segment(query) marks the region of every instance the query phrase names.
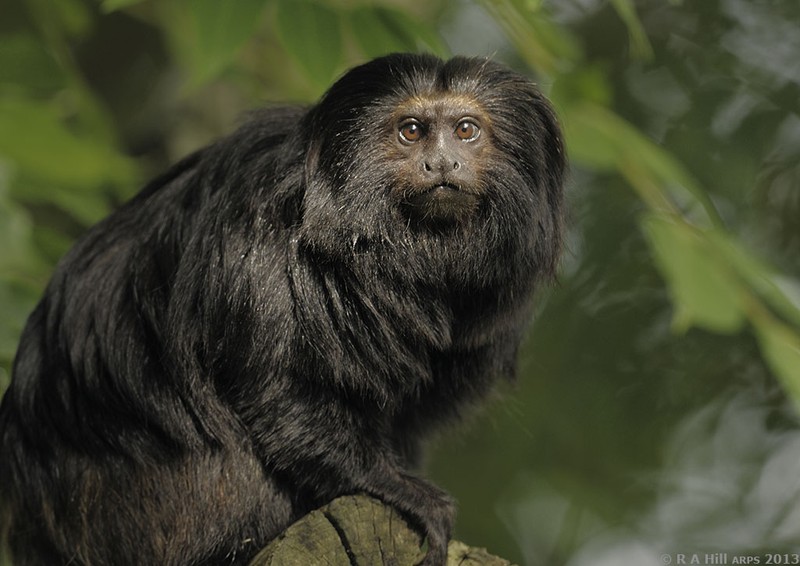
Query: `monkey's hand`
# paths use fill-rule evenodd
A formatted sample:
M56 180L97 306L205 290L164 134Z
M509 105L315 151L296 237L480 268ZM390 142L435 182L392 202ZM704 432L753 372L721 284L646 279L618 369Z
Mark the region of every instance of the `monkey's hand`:
M400 466L385 458L381 458L374 468L362 477L356 486L359 490L372 495L400 511L427 539L428 552L418 566L444 566L447 558L447 546L450 539L455 515L455 505L451 497L444 491L427 481L403 470Z

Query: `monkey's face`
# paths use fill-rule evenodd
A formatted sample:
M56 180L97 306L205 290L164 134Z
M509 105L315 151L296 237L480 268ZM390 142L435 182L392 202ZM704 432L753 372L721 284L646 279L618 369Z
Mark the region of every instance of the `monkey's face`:
M529 79L489 60L457 58L445 62L431 56L396 54L371 61L346 73L307 114L302 129L306 141L305 188L299 228L302 244L336 260L376 257L382 269L396 263L397 274L413 273L421 277L449 271L453 280L485 280L488 272L499 278L508 278L506 264L547 273L553 272L560 248L562 217L562 181L565 164L560 130L549 104Z
M483 190L484 165L491 150L491 126L489 118L478 102L469 97L442 92L412 97L402 102L393 114L385 150L387 163L393 172L392 195L413 222L429 225L438 225L464 221L477 209Z

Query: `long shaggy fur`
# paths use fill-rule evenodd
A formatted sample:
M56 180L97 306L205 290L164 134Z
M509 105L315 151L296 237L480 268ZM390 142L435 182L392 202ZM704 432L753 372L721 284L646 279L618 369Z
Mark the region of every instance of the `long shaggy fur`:
M428 537L427 564L442 564L454 512L448 495L410 471L418 461L420 442L431 429L485 395L497 378L511 378L535 283L554 274L561 244L563 151L558 126L548 103L527 79L489 60L458 58L445 62L430 56L390 55L351 70L313 107L262 110L232 135L184 159L110 217L90 230L60 262L44 295L25 327L14 365L12 383L0 406L0 485L9 542L17 565L242 564L291 522L338 495L363 491L399 508ZM492 158L483 164L480 206L467 220L438 230L409 222L393 196L400 175L386 159L381 139L392 134L388 117L402 100L441 91L474 97L491 118Z

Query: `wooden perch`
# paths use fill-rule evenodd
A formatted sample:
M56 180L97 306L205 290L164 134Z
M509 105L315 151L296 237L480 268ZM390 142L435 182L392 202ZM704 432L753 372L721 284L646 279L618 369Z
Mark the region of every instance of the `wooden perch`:
M409 566L419 563L425 551L420 548L421 538L394 509L366 496L345 496L337 499L323 507L310 513L291 526L259 553L249 566L312 566L316 565L337 566ZM471 548L457 541L450 541L447 566L511 566L508 561L492 556L482 549Z

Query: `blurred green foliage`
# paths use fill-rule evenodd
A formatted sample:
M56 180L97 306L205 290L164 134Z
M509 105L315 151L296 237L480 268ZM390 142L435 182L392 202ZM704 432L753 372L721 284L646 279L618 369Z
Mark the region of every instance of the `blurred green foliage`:
M696 5L625 0L556 3L539 0L430 1L356 0L29 0L4 6L0 26L0 318L0 392L6 384L20 331L58 258L79 234L135 192L145 180L187 152L230 130L248 108L269 102L312 101L345 69L366 59L395 50L423 50L446 56L463 44L503 60L536 78L556 105L564 125L573 170L571 248L560 287L542 299L541 314L523 358L523 374L537 374L519 388L524 409L491 415L497 430L523 429L525 433L503 440L502 449L519 457L517 464L503 459L474 462L475 476L436 463L435 468L462 500L461 528L479 544L489 540L515 558L508 534L476 517L516 489L521 500L533 483L512 481L517 470L538 470L551 461L553 482L611 518L625 485L618 470L656 462L660 444L649 437L661 419L674 423L676 414L653 414L654 408L683 403L687 395L674 384L678 373L694 381L685 391L720 391L727 376L739 375L743 367L767 369L800 407L800 281L796 152L781 145L797 116L797 80L752 59L758 51L739 40L767 41L746 23L757 18L768 27L800 22L792 1L776 2L771 12L732 0ZM551 556L563 558L583 535L566 527L556 534ZM586 431L586 420L563 418L563 411L590 416L602 411L611 425ZM470 450L490 449L498 437L484 431L470 437ZM475 491L475 478L505 478L509 483ZM455 462L459 446L441 452ZM493 28L502 36L499 45L489 43ZM587 373L607 378L604 383L583 379Z
M82 53L90 36L98 33L110 18L130 17L166 44L158 72L180 74L173 93L179 105L198 98L212 81L247 82L270 70L253 68L266 64L259 52L270 50L269 62L285 57L296 69L302 88L282 88L286 77L273 75L276 91L310 100L346 68L357 61L396 50L427 50L446 56L447 50L433 23L446 12L447 2L420 4L404 9L387 2L369 4L329 0L163 1L105 0L101 4L70 0L51 10L43 0L32 0L16 7L3 25L0 70L0 155L3 175L0 179L0 211L6 248L0 258L0 291L7 314L0 324L0 362L7 371L21 325L55 258L79 231L108 213L115 201L131 193L149 171L143 162L131 158L124 134L107 108L106 93L92 86L91 53ZM622 174L647 207L640 220L655 260L667 281L675 307L674 328L681 332L694 325L721 333L736 333L748 321L761 342L763 355L789 392L800 393L800 308L779 283L782 274L758 260L725 228L706 191L678 162L610 108L608 77L589 63L577 36L554 22L542 3L519 0L485 0L484 7L504 30L531 71L553 86L551 94L563 115L571 157L576 166ZM630 0L616 0L612 3L630 35L632 57L652 58L652 48Z

